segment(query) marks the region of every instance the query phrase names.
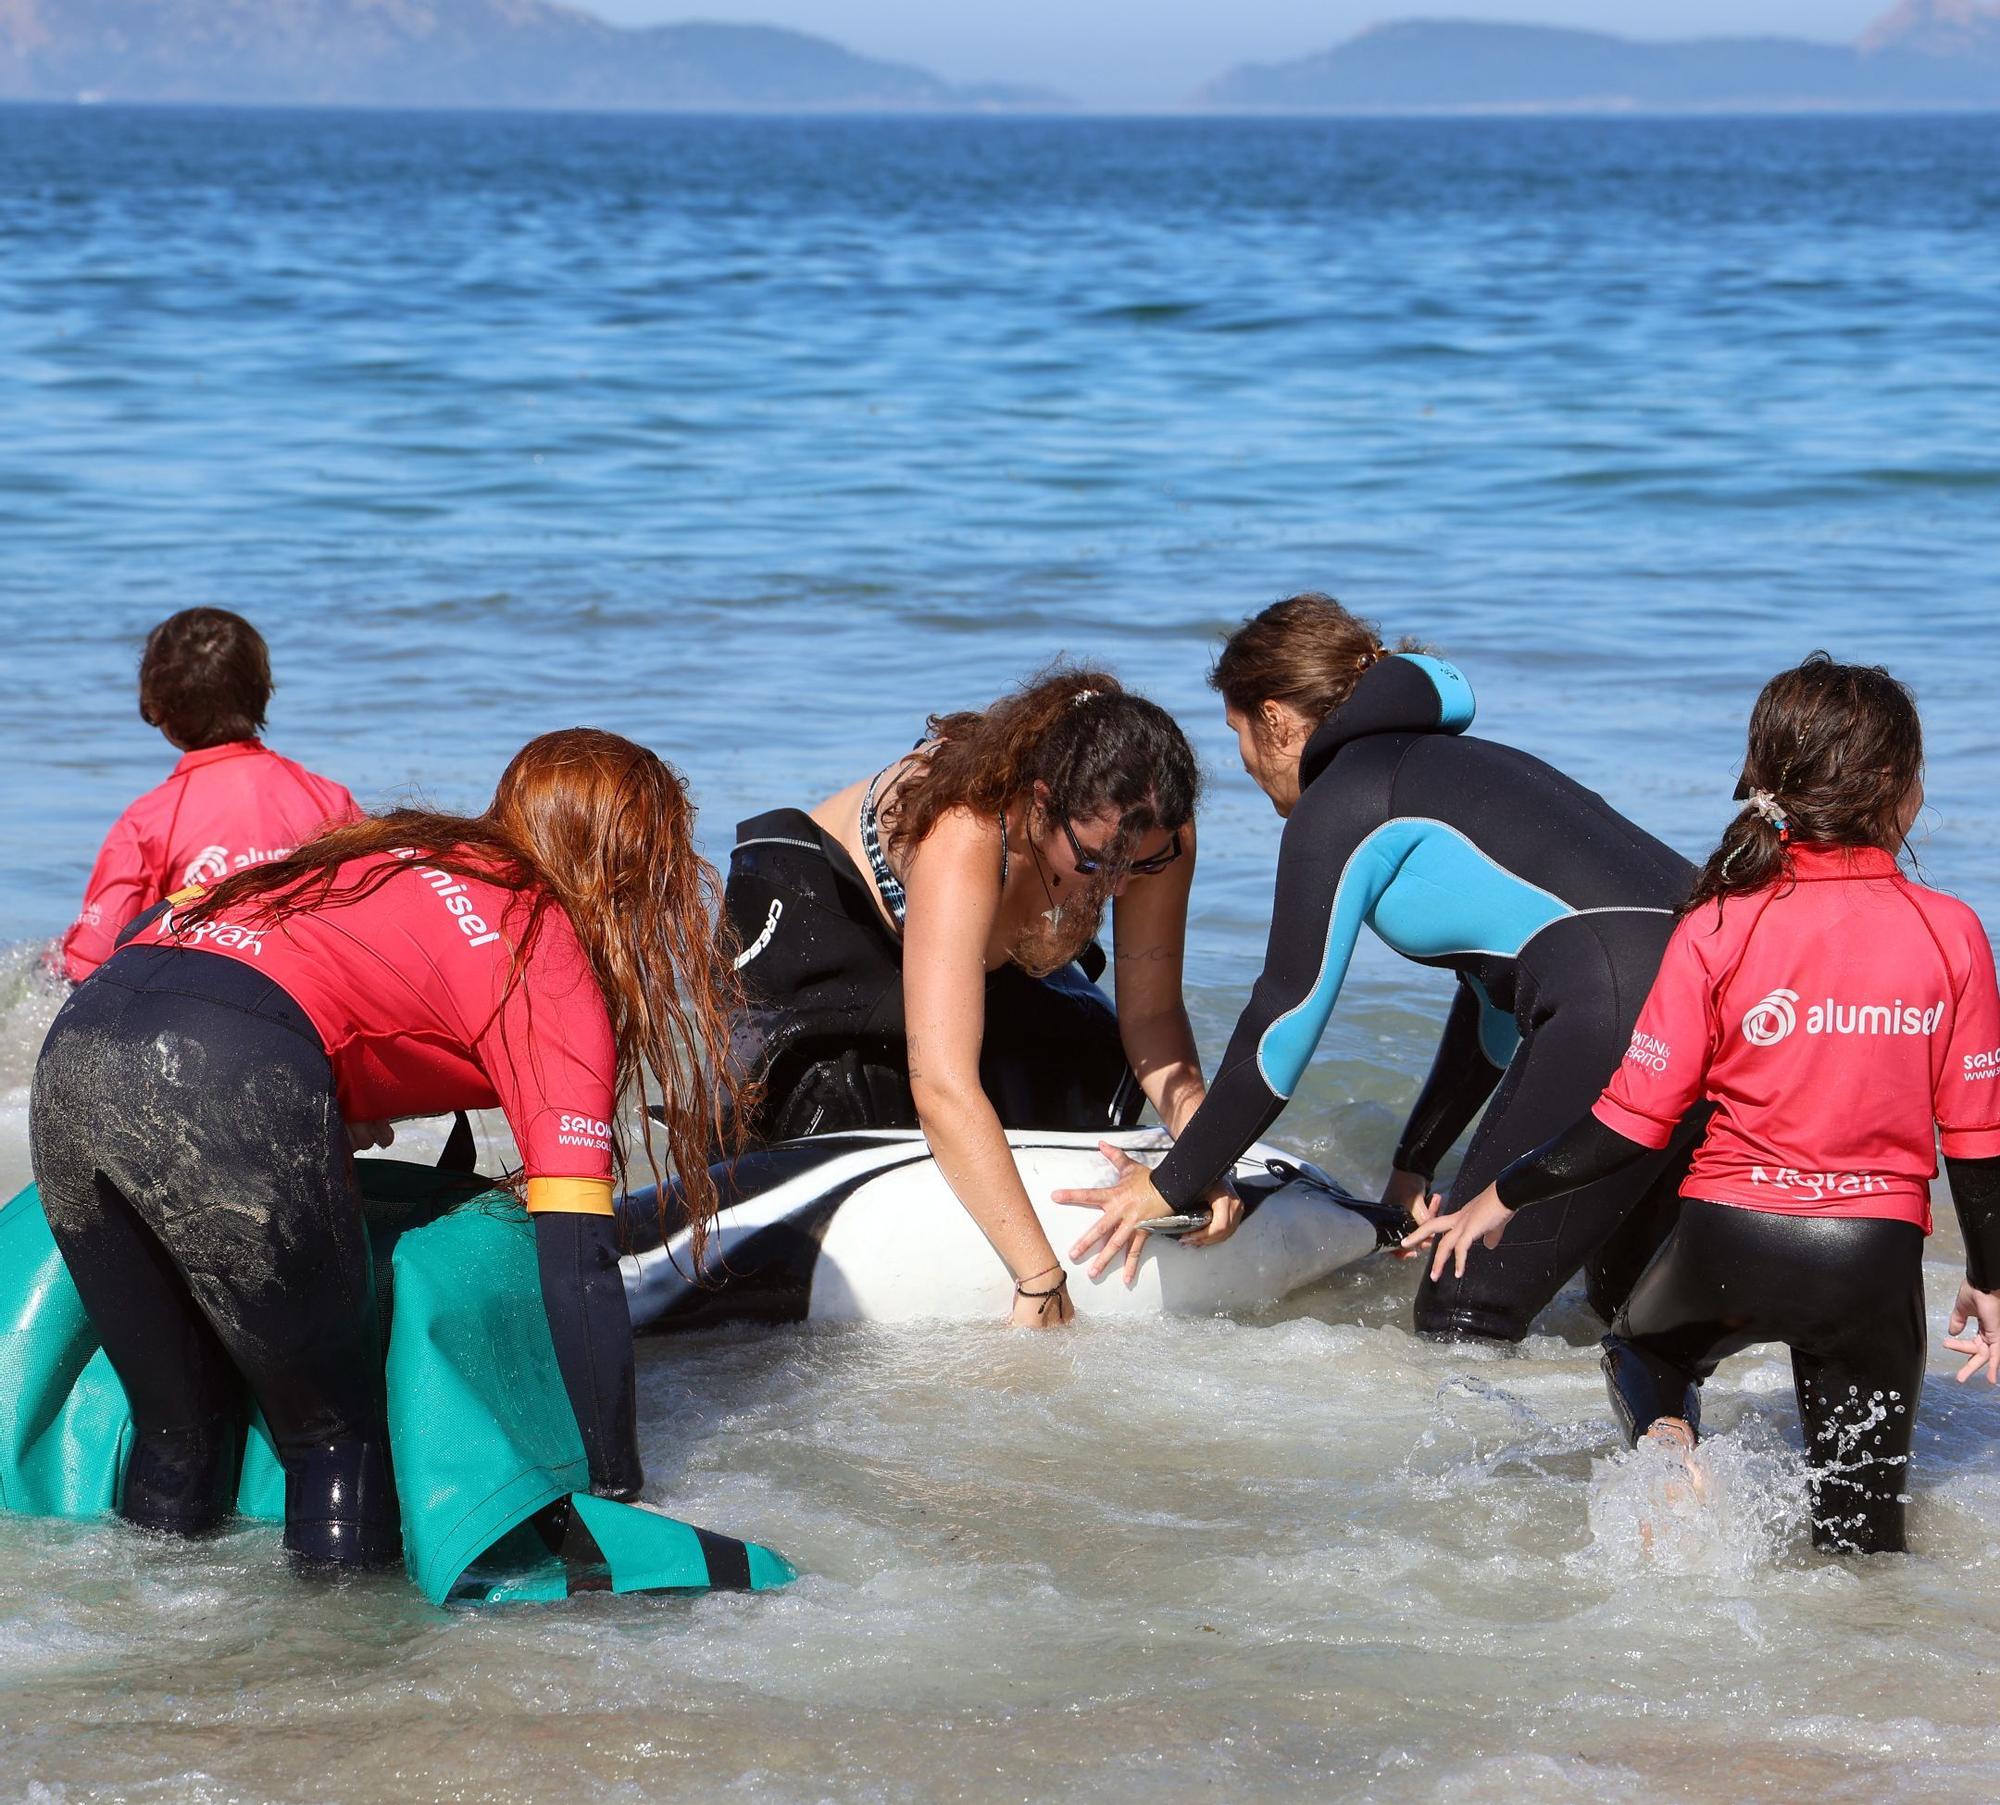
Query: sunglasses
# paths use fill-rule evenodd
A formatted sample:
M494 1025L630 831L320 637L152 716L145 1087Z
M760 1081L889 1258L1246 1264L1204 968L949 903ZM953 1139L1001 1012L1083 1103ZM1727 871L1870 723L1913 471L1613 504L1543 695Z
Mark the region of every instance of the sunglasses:
M1073 826L1067 817L1058 817L1070 848L1077 873L1085 875L1095 874L1113 861L1104 853L1087 850L1078 839ZM1167 850L1144 859L1121 862L1121 868L1133 875L1150 875L1165 870L1182 855L1181 833L1175 829Z

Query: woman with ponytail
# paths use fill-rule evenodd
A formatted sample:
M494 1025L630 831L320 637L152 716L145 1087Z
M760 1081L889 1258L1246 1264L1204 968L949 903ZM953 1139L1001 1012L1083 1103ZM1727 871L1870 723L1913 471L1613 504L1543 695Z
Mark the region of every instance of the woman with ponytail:
M1199 1062L1180 989L1187 911L1195 854L1196 761L1173 718L1102 671L1060 666L984 709L933 716L918 748L807 812L782 808L741 823L726 895L749 997L736 1055L768 1081L757 1133L772 1139L852 1127L921 1125L943 1173L1016 1281L1015 1324L1050 1327L1071 1317L1065 1271L1037 1218L1012 1158L1005 1128L1115 1126L1132 1074L1171 1130L1191 1116L1203 1096ZM1107 905L1114 911L1116 1021L1076 963L1090 955ZM1235 1226L1236 1198L1216 1185L1212 1223L1187 1243L1221 1240Z
M1921 1260L1940 1143L1968 1257L1944 1345L1970 1357L1957 1376L2000 1379L2000 1014L1992 946L1969 907L1906 879L1897 863L1923 799L1921 725L1910 694L1882 668L1842 665L1818 652L1767 683L1754 708L1738 798L1747 801L1697 880L1620 1066L1590 1113L1506 1170L1454 1217L1425 1222L1407 1244L1435 1243L1434 1274L1508 1235L1514 1213L1608 1179L1651 1156L1698 1097L1717 1107L1684 1186L1680 1219L1616 1317L1603 1360L1614 1410L1632 1441L1649 1437L1690 1455L1699 1429L1699 1388L1724 1358L1760 1341L1789 1344L1805 1434L1814 1543L1842 1553L1902 1550L1913 1422L1926 1359Z
M1060 1194L1066 1201L1107 1201L1122 1220L1188 1207L1278 1117L1301 1081L1337 1001L1364 923L1403 957L1454 973L1458 987L1435 1058L1397 1147L1386 1201L1414 1212L1450 1146L1485 1107L1444 1207L1452 1210L1587 1105L1620 1055L1690 879L1688 863L1574 781L1526 753L1471 735L1473 694L1462 673L1407 641L1392 653L1376 629L1327 596L1309 592L1272 605L1231 635L1211 675L1248 772L1284 819L1267 959L1205 1102L1155 1172L1132 1166L1110 1192ZM1609 1194L1541 1211L1503 1255L1485 1255L1453 1278L1420 1286L1414 1317L1420 1332L1518 1341L1570 1276L1587 1267L1592 1301L1609 1314L1637 1266L1631 1247L1656 1245L1693 1129Z
M535 1222L543 1300L598 1494L628 1499L640 1490L631 1341L611 1208L628 1156L618 1125L630 1108L651 1177L680 1176L697 1245L716 1205L706 1159L732 1098L724 1071L735 982L715 932L716 872L696 854L684 783L658 756L613 734L579 728L534 739L507 766L490 808L472 818L406 809L332 830L287 856L175 896L140 920L59 1013L36 1066L31 1110L32 1162L51 1230L131 1404L136 1433L119 1508L135 1524L195 1534L228 1514L250 1402L261 1407L286 1471L286 1546L307 1563L374 1564L401 1553L366 1244L350 1149L387 1140L387 1119L499 1106L521 1151L518 1189ZM660 1133L640 1101L648 1079L659 1095Z

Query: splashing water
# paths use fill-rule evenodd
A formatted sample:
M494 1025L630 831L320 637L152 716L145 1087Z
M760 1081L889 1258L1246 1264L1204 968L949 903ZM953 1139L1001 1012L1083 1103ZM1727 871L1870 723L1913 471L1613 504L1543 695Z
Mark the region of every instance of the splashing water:
M1804 1458L1771 1416L1752 1410L1727 1431L1704 1434L1694 1458L1695 1479L1691 1480L1688 1460L1678 1448L1651 1439L1592 1464L1587 1506L1591 1544L1587 1559L1614 1576L1647 1572L1742 1585L1757 1573L1800 1551L1809 1533Z

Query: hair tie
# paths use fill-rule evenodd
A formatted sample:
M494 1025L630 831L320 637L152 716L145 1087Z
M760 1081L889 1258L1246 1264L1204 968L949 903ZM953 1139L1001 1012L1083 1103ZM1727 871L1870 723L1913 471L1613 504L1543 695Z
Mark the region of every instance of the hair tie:
M1777 830L1781 843L1789 840L1790 830L1787 817L1773 792L1769 790L1752 788L1747 799L1749 808Z
M1357 674L1364 674L1387 655L1386 650L1380 646L1366 650L1357 656L1356 665Z
M1076 692L1072 699L1072 706L1081 706L1098 696L1101 692L1094 689L1085 688Z

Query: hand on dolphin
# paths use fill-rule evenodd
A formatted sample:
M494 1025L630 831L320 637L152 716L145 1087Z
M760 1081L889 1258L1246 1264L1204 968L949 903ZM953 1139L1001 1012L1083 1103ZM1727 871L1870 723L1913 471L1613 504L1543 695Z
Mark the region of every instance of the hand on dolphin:
M1069 1259L1079 1262L1096 1253L1089 1268L1090 1279L1097 1281L1122 1254L1127 1288L1136 1281L1147 1238L1141 1223L1172 1212L1158 1192L1151 1170L1109 1141L1099 1143L1099 1152L1110 1162L1117 1177L1105 1187L1060 1189L1051 1193L1053 1203L1099 1209L1101 1218L1070 1249ZM1193 1247L1212 1245L1232 1235L1241 1219L1242 1201L1225 1182L1210 1195L1211 1219L1208 1226L1181 1237L1181 1245Z

